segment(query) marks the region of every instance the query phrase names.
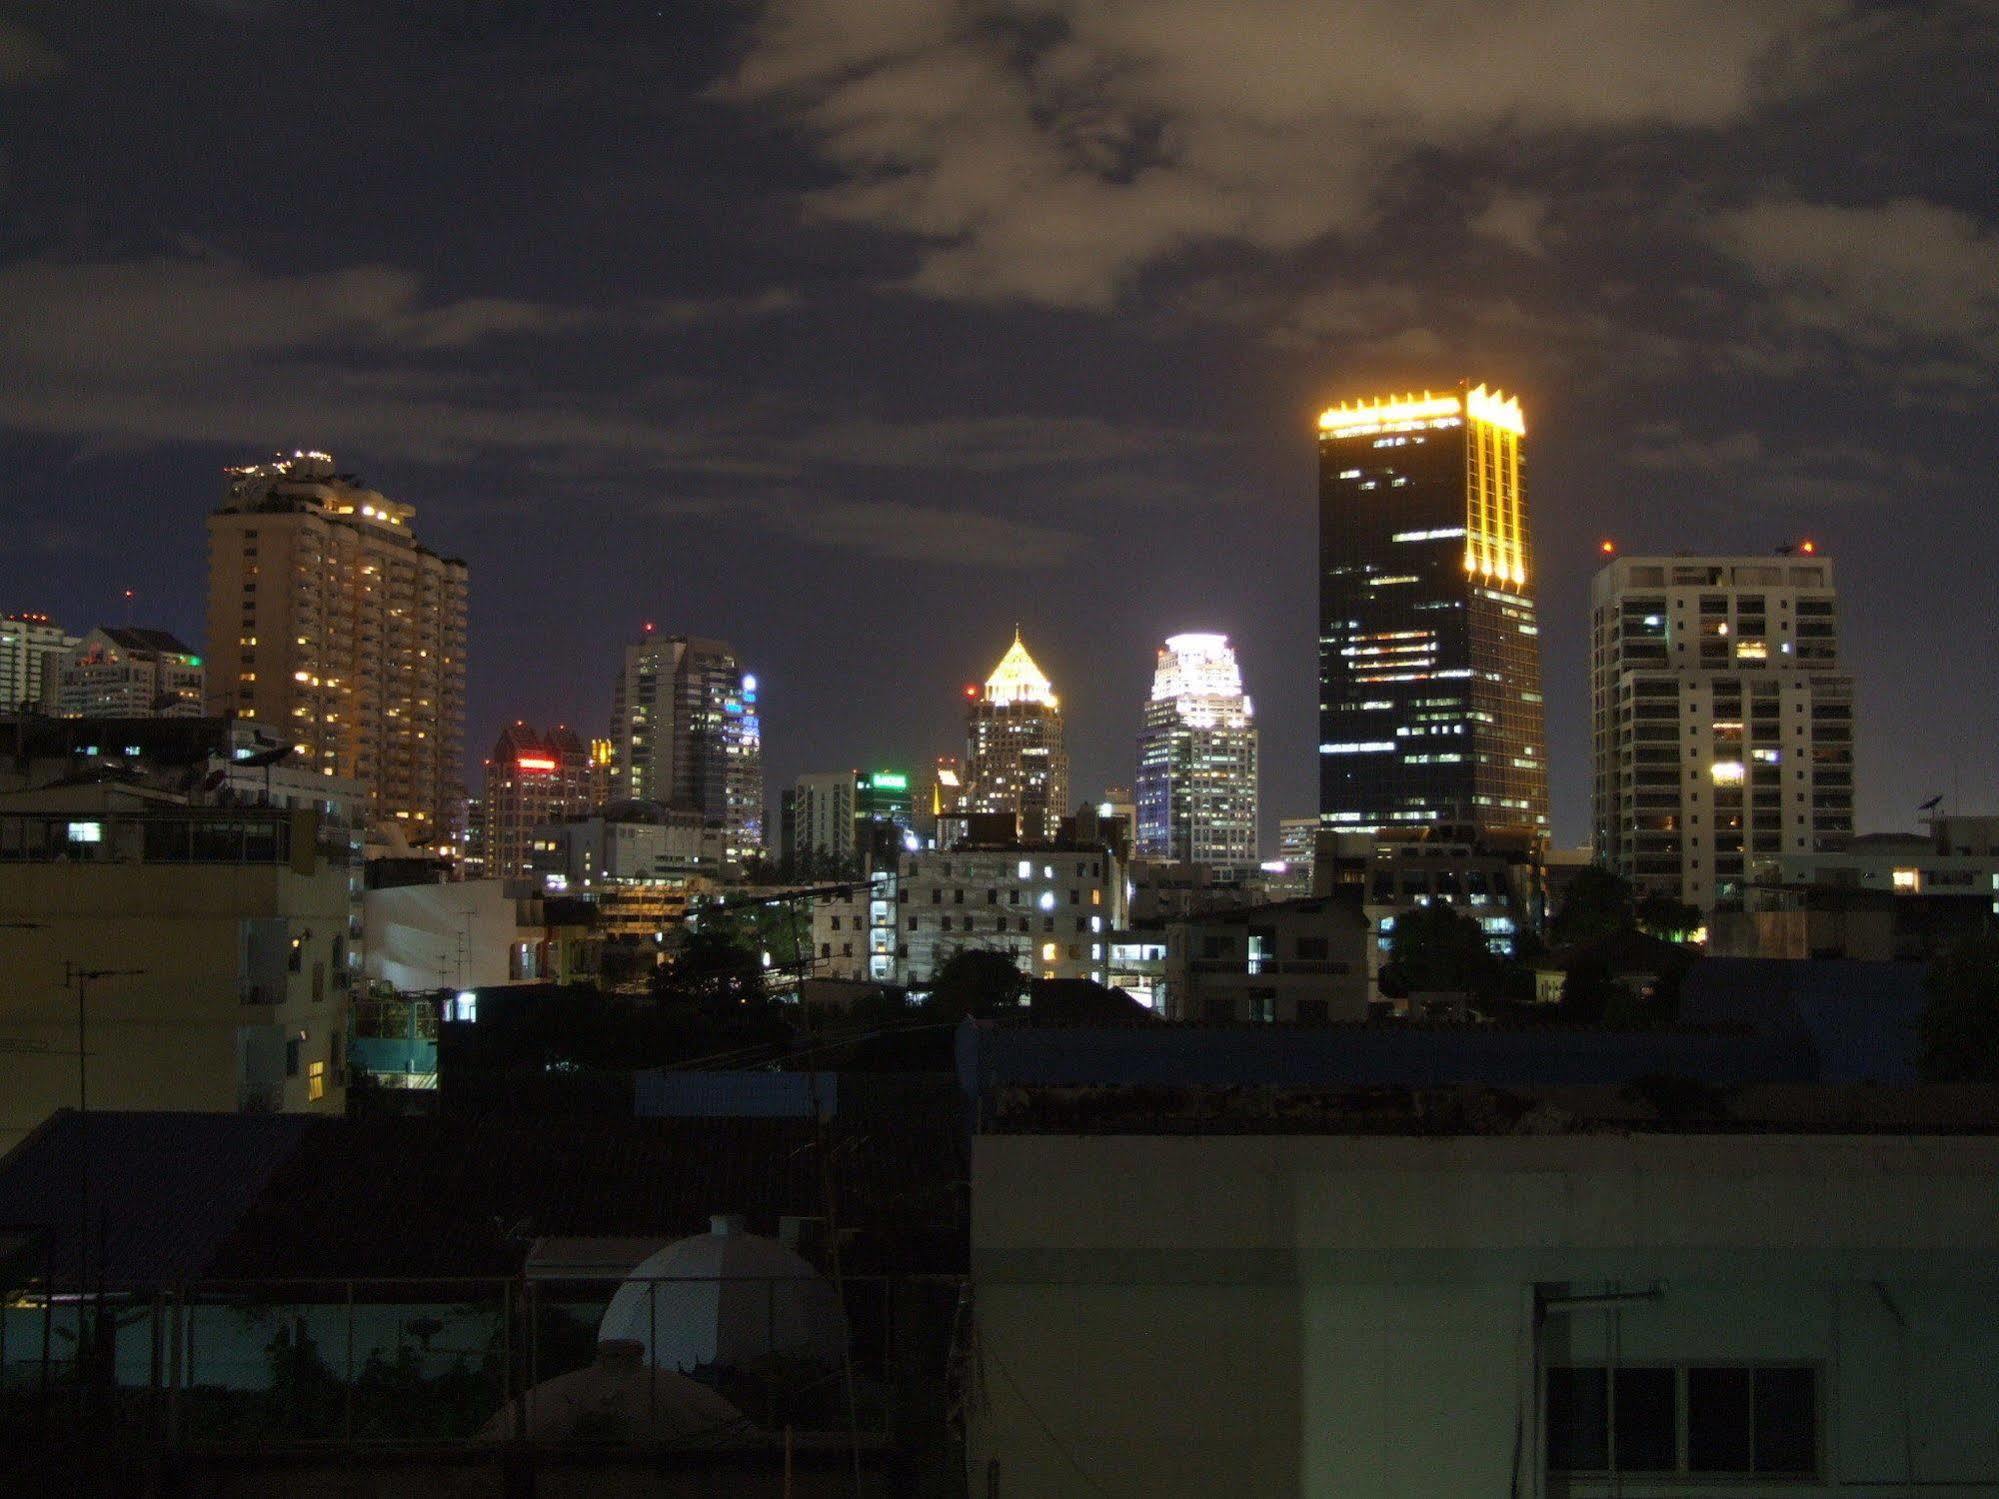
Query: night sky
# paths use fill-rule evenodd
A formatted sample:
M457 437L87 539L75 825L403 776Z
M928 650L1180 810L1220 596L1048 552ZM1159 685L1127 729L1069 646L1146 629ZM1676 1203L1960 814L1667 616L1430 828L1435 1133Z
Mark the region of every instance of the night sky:
M1558 842L1587 833L1587 583L1604 536L1627 550L1760 551L1810 535L1838 563L1848 660L1860 678L1860 827L1902 828L1929 795L1995 808L1999 516L1999 12L1992 5L1653 0L1075 0L957 5L906 0L780 0L773 4L69 2L0 8L0 607L48 611L73 629L130 619L202 639L204 525L226 464L313 445L418 512L417 535L472 565L470 762L514 716L602 730L618 646L642 624L731 639L763 681L769 798L803 770L917 762L961 747L961 690L997 660L1017 620L1068 706L1075 796L1124 781L1158 639L1185 628L1232 634L1262 717L1265 821L1315 810L1315 411L1337 397L1485 379L1526 405Z

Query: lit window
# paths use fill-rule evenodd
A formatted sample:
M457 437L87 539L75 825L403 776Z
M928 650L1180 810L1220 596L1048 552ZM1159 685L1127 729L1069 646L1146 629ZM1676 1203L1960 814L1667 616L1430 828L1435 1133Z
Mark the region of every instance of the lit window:
M1056 943L1044 943L1041 950L1041 954L1043 962L1051 962L1056 961L1059 949Z
M1745 779L1745 769L1742 761L1731 761L1717 760L1711 767L1711 778L1715 785L1742 785Z
M96 844L103 842L103 824L97 821L70 821L67 826L67 840L72 843L81 843Z
M307 1071L307 1083L308 1101L319 1101L325 1096L325 1062L315 1061L308 1064Z
M1892 885L1896 891L1915 892L1920 889L1920 871L1913 868L1897 868L1892 871Z

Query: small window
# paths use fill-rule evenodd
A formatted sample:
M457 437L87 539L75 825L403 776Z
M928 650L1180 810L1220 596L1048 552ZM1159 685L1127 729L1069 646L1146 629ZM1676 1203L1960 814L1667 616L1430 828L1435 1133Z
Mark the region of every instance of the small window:
M301 1043L296 1037L286 1041L286 1077L295 1077L299 1075L301 1062Z
M308 1101L318 1101L324 1098L326 1085L326 1063L315 1061L308 1065L307 1071L308 1093Z

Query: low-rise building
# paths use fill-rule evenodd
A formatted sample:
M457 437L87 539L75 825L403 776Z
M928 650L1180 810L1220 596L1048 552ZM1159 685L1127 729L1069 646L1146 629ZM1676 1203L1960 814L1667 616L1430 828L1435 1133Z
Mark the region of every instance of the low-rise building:
M692 876L719 877L727 867L727 828L706 821L700 812L670 808L659 803L627 800L611 804L585 817L535 828L530 841L530 860L537 884L550 893L578 893L604 886L683 880Z
M1102 983L1108 978L1107 934L1126 925L1123 863L1105 846L1060 845L964 847L903 855L899 862L897 954L899 982L924 989L952 955L965 950L995 950L1010 954L1021 971L1038 978L1086 978Z
M1981 1494L1999 1486L1999 1385L1989 1375L1999 1336L1999 1224L1990 1193L1999 1155L1989 1097L1928 1099L1924 1090L1743 1089L1723 1117L1671 1120L1626 1088L1507 1095L1390 1090L1392 1109L1340 1094L1184 1091L1181 1114L1148 1124L1115 1089L1026 1090L972 1141L971 1329L980 1398L969 1405L968 1468L999 1492L1068 1499L1107 1494L1377 1495L1840 1494Z
M0 927L4 927L8 982L0 988L0 1037L5 1037L5 1086L0 1088L0 1154L56 1109L84 1102L100 1108L340 1113L344 1107L349 998L354 967L351 834L316 810L201 806L146 788L86 784L0 796Z
M1351 891L1343 896L1298 899L1224 912L1172 924L1166 931L1163 1011L1168 1019L1222 1023L1304 1023L1355 1022L1367 1019L1370 991L1371 925Z

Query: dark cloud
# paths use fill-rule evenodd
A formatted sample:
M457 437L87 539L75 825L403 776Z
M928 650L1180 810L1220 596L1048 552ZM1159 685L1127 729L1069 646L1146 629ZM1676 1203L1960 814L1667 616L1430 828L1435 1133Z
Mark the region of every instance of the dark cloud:
M0 17L0 85L23 83L45 77L58 71L62 61L55 52L28 30Z

